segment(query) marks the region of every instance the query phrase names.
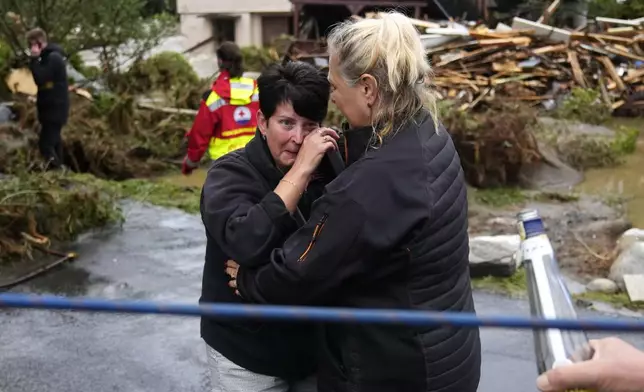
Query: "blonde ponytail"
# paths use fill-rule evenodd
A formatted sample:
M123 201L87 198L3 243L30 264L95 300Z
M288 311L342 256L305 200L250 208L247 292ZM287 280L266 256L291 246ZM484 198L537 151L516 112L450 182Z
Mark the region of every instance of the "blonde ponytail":
M338 58L340 74L349 85L355 85L362 74L371 74L378 83L378 100L374 109L372 123L378 126L378 134L381 139L395 131L394 127L410 120L423 108L428 109L437 125L437 115L435 94L427 82L431 69L417 30L407 17L397 12L389 12L376 19L363 19L356 21L350 20L335 27L328 37L329 52Z

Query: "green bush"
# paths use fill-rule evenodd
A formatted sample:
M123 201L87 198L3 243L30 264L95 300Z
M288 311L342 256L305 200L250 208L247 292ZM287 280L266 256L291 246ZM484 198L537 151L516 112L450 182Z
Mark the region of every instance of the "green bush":
M13 57L13 52L10 46L0 39L0 99L4 98L8 98L11 94L5 82L5 79L11 69L11 65Z
M591 0L589 3L589 15L593 17L599 16L622 19L632 19L644 15L644 0L626 0L621 3L615 0Z
M102 72L102 71L99 67L95 66L85 66L82 71L80 71L85 77L91 80L95 80L97 79L101 76Z
M279 57L274 49L261 47L249 47L241 48L244 64L244 68L246 71L257 72L261 72L266 66L279 61Z
M605 123L611 117L611 108L602 102L600 92L594 89L574 88L571 92L571 96L567 98L555 112L554 117L567 120L571 120L596 125Z
M127 73L118 76L118 81L116 91L131 94L160 94L164 96L168 105L181 108L198 108L201 97L208 87L209 80L201 79L183 55L177 52L166 51L153 56L147 59L136 62Z
M129 85L139 92L148 92L151 90L161 90L168 91L198 84L200 81L198 76L190 64L183 55L177 52L166 51L150 57L147 59L136 62L127 73L128 81L133 84Z
M116 203L116 199L82 177L71 176L54 172L32 173L25 176L16 176L0 181L0 251L0 266L4 260L9 261L30 258L32 243L29 239L63 241L73 240L76 236L90 229L121 222L123 217L122 212Z
M554 127L547 127L540 125L533 126L532 130L539 139L556 150L563 160L572 166L580 170L584 170L592 168L611 167L621 163L626 155L635 152L639 134L638 130L625 127L621 127L616 130L614 136L602 135L594 135L572 132L567 123L563 123Z
M85 65L81 57L78 53L73 54L67 58L67 62L75 69L80 72L83 73L83 69L85 68Z
M624 127L620 127L616 132L616 136L612 143L612 149L618 154L624 155L634 153L637 147L637 143L640 133L639 129Z

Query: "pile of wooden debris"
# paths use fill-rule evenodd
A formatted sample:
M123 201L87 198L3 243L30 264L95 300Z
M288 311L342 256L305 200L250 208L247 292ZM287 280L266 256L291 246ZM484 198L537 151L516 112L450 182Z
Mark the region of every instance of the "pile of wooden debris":
M427 52L434 66L435 77L433 82L444 97L455 99L462 103L461 109L466 110L477 106L480 102L502 97L554 106L556 97L576 87L598 89L606 106L624 113L644 108L644 18L629 21L604 18L597 18L594 31L571 31L550 26L543 23L547 15L536 22L515 17L511 27L500 23L494 31L480 25L464 32L448 30L448 34L459 35L446 44L429 48ZM440 35L440 29L430 29L434 36Z
M511 26L500 23L493 30L484 25L466 24L450 21L442 23L412 19L418 30L423 44L434 67L433 82L442 97L458 101L462 110L467 110L496 98L511 99L542 105L547 109L556 107L556 98L563 96L576 87L596 89L600 92L603 102L619 114L627 114L644 110L644 19L622 20L598 17L584 28L573 31L548 25L548 20L561 1L555 0L538 21L532 21L515 17ZM329 64L324 42L296 41L287 49L284 60L308 61L324 68ZM367 13L365 18L378 18L380 13Z

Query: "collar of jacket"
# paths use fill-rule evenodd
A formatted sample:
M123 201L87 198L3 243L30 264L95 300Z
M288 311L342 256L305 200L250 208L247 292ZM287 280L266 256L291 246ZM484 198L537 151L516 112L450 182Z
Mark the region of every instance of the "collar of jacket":
M275 188L284 175L277 167L272 157L266 141L263 138L258 128L255 135L256 136L247 143L245 148L248 158L251 163L267 181L271 188Z
M349 128L348 124L344 123L342 126L342 133L344 141L344 152L343 156L345 160L346 166L348 166L355 162L363 156L374 141L374 128L370 126L354 128ZM401 130L406 128L413 124L422 124L430 114L427 110L421 110L420 112L413 116L413 118L401 126Z
M350 129L347 124L343 124L343 149L343 156L347 167L362 157L367 150L371 142L374 132L372 127L369 126Z

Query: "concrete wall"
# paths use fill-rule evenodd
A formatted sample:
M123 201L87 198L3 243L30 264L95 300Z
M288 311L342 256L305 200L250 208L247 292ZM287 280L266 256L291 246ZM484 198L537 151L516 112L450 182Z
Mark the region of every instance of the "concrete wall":
M288 17L293 9L289 0L177 0L177 7L181 22L181 33L186 39L186 49L212 36L214 31L213 24L222 23L217 21L218 16L234 18L235 22L235 42L240 46L262 46L276 36L288 32ZM196 53L212 53L216 47L216 42L199 48Z
M177 9L179 14L206 14L229 13L241 14L242 13L283 13L292 11L292 6L289 0L177 0Z
M207 17L195 15L180 15L180 32L183 37L185 37L184 46L185 44L184 50L190 48L207 39L213 35L213 26L211 20ZM215 49L215 43L211 42L195 50L194 53L214 53Z

